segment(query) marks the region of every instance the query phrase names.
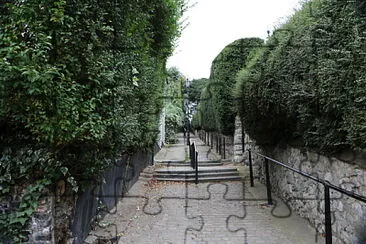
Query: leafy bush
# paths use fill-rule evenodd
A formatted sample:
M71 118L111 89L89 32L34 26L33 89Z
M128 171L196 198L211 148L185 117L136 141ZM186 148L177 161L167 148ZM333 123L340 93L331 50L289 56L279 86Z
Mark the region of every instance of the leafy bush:
M209 80L205 78L200 78L202 79L194 79L191 81L190 86L188 92L188 97L189 101L190 101L197 104L200 101L201 93L204 87L206 87L207 84Z
M183 103L183 88L185 85L185 77L175 68L170 68L168 71L168 75L166 84L165 89L165 102L164 106L165 112L165 121L166 143L174 143L176 139L175 135L178 131L183 125L184 118Z
M235 116L236 112L233 106L234 100L232 94L232 90L235 85L235 77L238 71L243 68L250 52L255 48L263 45L263 40L256 38L246 38L237 40L225 47L215 59L212 63L210 78L202 97L201 100L208 100L202 103L201 104L200 108L203 125L202 126L207 130L214 130L219 131L224 134L231 135L234 133L235 121Z
M328 152L347 147L358 149L365 148L366 144L363 139L366 133L364 108L366 103L364 93L366 88L365 75L366 60L365 56L366 24L365 13L362 9L359 1L351 2L335 0L326 1L320 0L315 0L305 4L290 20L275 31L261 50L257 50L249 64L237 75L237 86L242 99L239 103L239 109L248 133L260 143L275 143L282 139L289 140L296 139L302 141L305 146Z
M132 153L137 150L151 148L156 139L158 119L163 105L162 99L164 83L166 76L165 64L174 47L174 41L181 31L179 21L184 5L183 0L127 1L104 1L90 0L70 1L29 0L25 1L9 1L0 7L0 151L12 150L12 154L17 154L16 150L22 150L18 145L36 151L43 148L53 156L41 164L38 159L28 166L21 165L14 156L10 167L7 160L3 157L0 162L0 174L11 178L1 178L1 186L31 182L45 178L55 180L60 177L67 177L73 179L97 177L108 164L108 159L126 153ZM10 179L22 179L16 182Z

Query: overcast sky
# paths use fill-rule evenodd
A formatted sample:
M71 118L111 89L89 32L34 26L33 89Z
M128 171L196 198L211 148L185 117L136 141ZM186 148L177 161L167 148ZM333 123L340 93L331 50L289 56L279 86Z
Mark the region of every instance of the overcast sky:
M187 25L177 43L177 46L174 54L168 61L168 67L176 66L188 79L209 78L211 64L213 60L225 46L240 38L251 37L259 37L265 39L267 36L267 30L273 30L274 26L282 22L295 11L293 10L299 7L299 0L190 0L190 5L196 4L189 9L185 16Z

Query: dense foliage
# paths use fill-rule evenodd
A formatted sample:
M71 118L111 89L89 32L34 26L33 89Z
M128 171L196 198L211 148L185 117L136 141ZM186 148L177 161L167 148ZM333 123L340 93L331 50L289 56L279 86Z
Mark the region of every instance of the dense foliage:
M166 75L165 64L174 47L174 41L180 31L179 20L183 10L183 0L164 0L144 1L124 0L110 1L82 0L78 1L62 0L29 0L25 1L10 1L0 6L0 147L2 157L0 163L0 193L7 193L10 186L45 178L54 180L63 176L76 187L75 179L96 177L107 164L107 159L123 153L131 153L137 150L151 147L156 138L159 115L163 104L162 100L164 83ZM0 218L0 233L7 233L13 226L2 222L11 221L3 214Z
M194 79L190 82L190 86L188 90L188 97L189 101L190 101L197 104L200 101L201 93L204 87L206 87L209 80L205 78L200 78L202 79Z
M364 149L366 145L366 86L366 15L365 6L362 1L320 0L315 0L305 4L290 20L275 31L263 47L254 51L245 68L240 71L237 76L237 88L236 95L241 98L239 102L239 110L247 132L261 144L274 143L284 139L291 141L295 139L305 146L328 152L345 148Z
M263 44L263 40L256 38L246 38L237 40L226 46L214 60L212 63L209 81L202 93L200 106L199 108L202 126L205 130L214 130L219 131L224 134L231 135L234 133L236 111L234 105L234 98L232 95L232 90L235 86L235 79L236 73L246 64L247 57L252 50Z
M170 68L168 71L168 75L165 90L164 110L165 112L165 137L166 135L165 141L168 143L172 143L176 142L176 133L180 130L183 125L184 119L184 111L183 107L184 105L183 96L186 79L176 68Z

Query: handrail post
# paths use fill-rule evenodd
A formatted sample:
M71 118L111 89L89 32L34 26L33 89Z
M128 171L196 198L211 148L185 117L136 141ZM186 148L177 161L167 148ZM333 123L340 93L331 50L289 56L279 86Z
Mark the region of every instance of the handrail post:
M191 159L191 166L194 170L194 145L192 142L192 145L189 145L189 156Z
M196 150L195 155L195 184L198 184L198 153Z
M271 192L270 173L269 175L269 163L267 158L265 158L265 169L266 179L267 193L268 205L273 205L272 197Z
M324 186L324 194L325 214L325 232L326 244L332 244L332 231L331 214L331 210L330 197L330 193L328 184L325 181Z
M190 145L190 125L188 122L187 127L187 145Z
M151 154L152 152L151 161L151 165L154 165L154 157L155 151L154 146L153 144L152 150Z
M219 153L219 139L217 134L216 137L216 153Z
M226 157L226 148L225 143L226 145L226 140L224 136L223 139L223 159L227 158Z
M249 162L250 178L250 186L253 187L254 187L254 182L253 171L252 160L251 151L249 148L248 152L249 150Z
M222 137L220 136L218 140L219 140L219 155L222 155Z
M211 132L211 149L213 149L213 143L214 145L213 140L213 134Z

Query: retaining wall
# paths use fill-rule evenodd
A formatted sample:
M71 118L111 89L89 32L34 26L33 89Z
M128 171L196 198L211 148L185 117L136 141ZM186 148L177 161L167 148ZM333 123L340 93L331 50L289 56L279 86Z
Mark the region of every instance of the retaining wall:
M28 237L27 243L42 244L65 243L81 244L89 233L95 221L104 216L107 212L111 212L117 203L132 186L137 180L141 171L147 166L152 164L153 152L140 152L130 156L125 156L120 159L115 161L105 172L103 176L104 180L96 181L92 180L85 182L88 187L82 193L76 194L68 186L64 181L58 182L54 188L46 190L40 199L38 209L33 215L28 225L24 232ZM0 199L0 212L4 213L16 209L19 204L19 196L2 197ZM11 243L2 239L0 234L0 243ZM157 145L154 153L160 149Z
M264 149L260 147L247 135L245 135L244 146L245 150L250 149L254 152L258 152L282 162L311 175L324 179L335 185L361 195L366 196L366 172L364 168L366 164L365 155L349 151L340 153L336 157L322 155L307 150L286 146ZM283 199L290 208L308 220L310 225L314 227L320 233L324 233L324 190L322 185L270 162L270 173L272 188L276 195ZM338 243L366 243L366 204L332 190L331 192L332 232ZM258 178L264 183L264 174L263 159L253 154L254 174ZM248 162L248 153L244 153L245 162Z

